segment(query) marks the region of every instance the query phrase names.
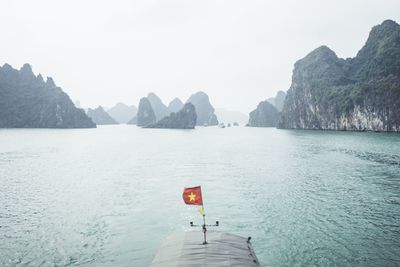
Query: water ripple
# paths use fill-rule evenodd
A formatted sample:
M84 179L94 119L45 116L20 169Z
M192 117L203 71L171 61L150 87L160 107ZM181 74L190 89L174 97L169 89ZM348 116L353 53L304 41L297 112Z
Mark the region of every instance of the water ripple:
M400 225L400 180L398 167L400 163L400 137L396 135L373 135L358 133L342 133L239 128L220 129L209 127L186 132L154 131L125 126L111 126L90 130L51 130L35 133L35 142L31 141L32 132L28 130L17 131L14 138L11 130L0 131L0 145L7 140L7 151L0 152L0 261L0 266L147 266L164 238L173 232L190 230L189 221L202 222L195 208L182 204L181 193L183 186L202 184L208 221L220 220L220 230L253 237L253 244L259 259L265 266L393 266L400 265Z

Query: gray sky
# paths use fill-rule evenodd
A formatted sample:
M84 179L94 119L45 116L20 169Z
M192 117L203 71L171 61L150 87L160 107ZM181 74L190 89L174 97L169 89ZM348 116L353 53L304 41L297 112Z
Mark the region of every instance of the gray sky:
M57 85L62 87L74 101L79 100L84 107L102 105L110 107L119 101L136 105L141 97L152 91L161 97L166 104L176 96L185 101L191 93L202 90L208 93L214 106L237 110L247 113L256 107L259 102L275 94L277 90L286 90L290 87L293 64L313 49L324 44L334 50L339 57L353 57L365 42L371 27L389 18L400 22L400 0L326 0L232 1L182 0L106 1L0 0L0 50L2 54L0 64L8 63L19 69L26 62L31 64L35 73L53 77Z

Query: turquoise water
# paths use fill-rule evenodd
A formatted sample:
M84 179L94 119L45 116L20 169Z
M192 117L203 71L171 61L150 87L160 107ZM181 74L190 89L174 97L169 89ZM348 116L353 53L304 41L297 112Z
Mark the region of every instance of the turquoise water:
M303 131L237 127L227 128L201 127L193 131L142 129L131 126L106 126L96 129L74 130L0 130L0 266L147 266L151 261L161 241L173 232L190 230L189 222L201 223L201 217L194 207L184 205L181 196L184 186L202 185L207 220L211 223L218 219L221 225L218 230L252 237L252 243L259 259L264 266L399 266L400 260L400 134Z

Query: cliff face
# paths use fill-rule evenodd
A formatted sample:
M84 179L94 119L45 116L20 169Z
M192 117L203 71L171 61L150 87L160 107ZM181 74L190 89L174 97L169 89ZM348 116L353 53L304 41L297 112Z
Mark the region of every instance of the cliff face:
M52 78L48 78L45 83L40 73L37 77L33 73L30 65L26 64L19 70L13 69L10 65L6 64L0 69L0 128L92 128L97 127L85 113L83 109L77 109L67 94L63 92L61 88L56 86Z
M292 84L287 94L278 127L284 128L340 130L373 131L400 131L400 25L393 21L388 20L373 28L366 43L354 59L339 59L334 52L325 46L320 47L313 51L304 58L296 62L292 78Z
M175 113L176 112L172 112L169 116L165 117L156 123L148 126L145 128L158 128L181 129L194 129L196 124L197 117L195 107L194 105L190 103L186 103L183 108L179 111Z
M134 124L134 121L137 125L138 126L145 127L149 125L154 124L156 121L156 116L151 104L147 97L146 99L146 97L140 99L137 115L135 120L135 118L132 119L131 124Z
M94 109L88 109L87 114L92 120L94 122L98 125L106 125L119 124L102 108L104 107L99 106L98 108Z
M282 91L278 91L275 97L268 98L267 101L273 105L279 112L281 112L283 108L285 97L286 99L286 93Z
M218 125L218 120L215 114L214 113L214 108L211 104L209 100L209 98L207 94L203 92L198 92L194 94L187 100L187 103L192 103L195 107L197 115L197 125L205 125L203 124L212 125Z
M254 127L276 127L278 122L279 116L279 112L272 104L267 101L262 101L264 102L260 102L256 109L250 113L249 120L247 126Z
M155 114L156 118L157 121L169 115L170 113L168 109L168 108L157 95L153 93L149 93L147 97L147 98L149 101Z

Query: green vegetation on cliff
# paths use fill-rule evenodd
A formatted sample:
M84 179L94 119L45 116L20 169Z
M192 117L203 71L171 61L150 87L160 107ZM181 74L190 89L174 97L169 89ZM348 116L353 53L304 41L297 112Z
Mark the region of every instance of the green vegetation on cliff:
M387 20L373 28L365 45L358 53L356 57L344 60L337 57L335 53L326 46L321 46L296 63L292 79L292 85L288 91L278 127L285 128L348 130L400 131L400 25L393 21Z
M83 109L77 109L67 94L63 92L61 88L56 86L52 78L48 77L46 83L40 74L35 76L30 65L26 64L19 70L12 68L9 64L5 64L0 70L0 128L92 128L97 126L92 121L85 113Z

